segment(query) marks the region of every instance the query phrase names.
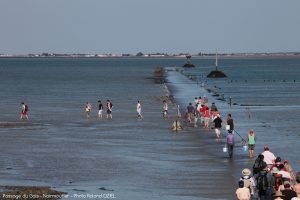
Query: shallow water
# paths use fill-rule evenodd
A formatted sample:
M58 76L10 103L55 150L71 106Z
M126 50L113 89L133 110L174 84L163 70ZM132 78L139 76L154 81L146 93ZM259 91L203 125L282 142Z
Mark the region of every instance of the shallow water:
M233 163L222 152L222 144L214 141L214 134L210 131L205 132L200 128L189 127L178 135L169 130L175 116L175 105L170 104L170 118L162 120L161 115L162 103L156 98L165 95L164 86L155 84L153 80L146 78L152 76L155 68L159 66L180 66L184 61L180 59L0 59L0 122L18 123L20 102L24 101L29 104L29 114L31 126L10 128L0 128L0 167L0 180L2 185L47 185L72 194L87 193L102 194L101 187L105 187L119 199L151 199L160 197L164 199L234 199L236 180L244 166L252 164L241 148L236 150ZM282 126L277 123L282 118L278 117L275 122L271 118L281 110L286 111L283 106L251 106L251 118L248 119L243 106L228 107L227 102L216 102L222 113L232 112L237 124L237 130L243 135L250 128L254 128L258 133L259 138L257 150L272 136L271 150L290 160L295 169L299 168L299 160L295 157L299 153L297 148L291 148L287 151L286 146L297 145L297 135L292 131L299 130L298 123L291 126ZM170 72L168 85L172 91L175 98L182 108L197 95L210 94L194 82L177 73ZM96 115L98 97L103 100L111 99L114 105L113 120L98 120ZM92 119L86 119L83 110L86 101L93 103ZM136 120L136 100L141 100L144 120ZM211 60L198 60L193 61L207 71ZM299 109L298 104L288 105L289 114L296 117L299 112L294 113L292 109ZM246 60L227 60L225 62L248 65ZM240 97L230 94L238 104L244 103ZM218 181L225 183L216 186L214 191L209 189ZM219 82L207 82L208 86L212 87ZM198 73L197 68L188 73ZM222 87L227 98L225 91L227 87ZM296 92L290 94L297 96ZM287 152L296 153L292 155ZM285 141L280 140L284 137Z

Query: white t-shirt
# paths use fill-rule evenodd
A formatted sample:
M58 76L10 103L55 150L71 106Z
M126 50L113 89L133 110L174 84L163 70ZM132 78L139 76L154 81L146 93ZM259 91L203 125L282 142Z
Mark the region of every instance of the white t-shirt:
M169 104L165 103L163 105L163 110L166 111L168 110L168 105Z
M249 188L248 188L242 187L244 188L238 188L236 191L237 198L240 200L249 200L250 198L251 197Z
M261 154L264 156L264 161L265 161L267 165L271 165L274 164L274 160L276 159L275 155L271 152L269 151L265 151Z
M280 174L281 174L283 178L291 179L290 173L289 173L285 171L282 170L277 173Z
M141 104L139 103L137 103L137 112L140 113L141 111Z

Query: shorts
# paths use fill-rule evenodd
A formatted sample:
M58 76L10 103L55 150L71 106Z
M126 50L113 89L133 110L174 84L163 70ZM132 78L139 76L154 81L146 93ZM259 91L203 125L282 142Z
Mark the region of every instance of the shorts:
M99 110L98 113L98 115L102 115L103 111L104 110Z
M248 144L248 149L250 150L254 150L255 146L255 144Z
M111 114L112 113L111 110L107 110L107 114Z
M209 123L210 119L209 117L204 117L204 121L207 123Z
M139 115L141 115L141 109L137 109L138 116Z
M27 111L22 111L21 114L23 115L27 115Z

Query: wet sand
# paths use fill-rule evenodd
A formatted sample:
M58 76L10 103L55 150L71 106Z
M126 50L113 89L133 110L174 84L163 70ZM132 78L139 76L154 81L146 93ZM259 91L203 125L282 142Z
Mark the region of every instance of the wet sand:
M189 200L198 199L235 199L236 180L242 170L247 165L249 160L241 148L236 150L233 160L231 162L222 151L222 144L215 141L215 136L213 130L205 130L187 125L182 132L176 133L170 129L176 114L175 110L176 106L169 102L169 119L163 119L161 111L162 107L161 98L166 95L166 87L160 85L151 85L152 90L147 90L148 85L143 89L148 92L139 97L142 103L144 119L140 120L135 119L135 100L113 102L123 110L115 110L113 120L104 119L100 121L93 115L93 119L73 122L49 123L39 123L35 126L4 127L0 129L0 143L1 149L0 168L0 185L43 186L52 187L56 190L68 193L70 199L75 199L77 195L84 195L91 194L96 195L109 194L117 199L185 199ZM183 107L196 96L202 95L207 92L203 88L192 89L188 79L176 72L169 72L168 77L170 90L176 101ZM171 84L174 78L175 84ZM176 85L177 80L181 83Z

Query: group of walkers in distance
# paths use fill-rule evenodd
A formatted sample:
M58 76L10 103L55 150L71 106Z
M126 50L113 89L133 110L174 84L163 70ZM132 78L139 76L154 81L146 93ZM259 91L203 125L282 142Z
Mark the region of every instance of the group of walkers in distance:
M267 200L279 199L288 200L300 200L300 171L295 175L291 166L288 160L282 161L280 157L277 157L270 151L269 146L265 145L263 153L259 154L254 163L252 171L254 176L251 176L251 170L246 168L242 170L242 175L238 183L239 187L236 191L237 198L240 200L248 200L252 199Z
M237 133L242 139L244 145L248 150L250 159L254 157L254 150L256 139L256 135L253 129L250 130L245 139L234 130L234 121L230 112L227 116L227 120L223 122L218 109L214 101L209 108L208 105L208 97L201 98L203 97L195 97L194 105L190 102L187 107L185 117L189 123L193 123L195 128L199 126L199 120L202 127L206 129L210 128L214 129L216 135L216 139L221 142L222 134L222 125L224 122L227 131L226 140L225 145L226 143L226 150L230 158L234 157L233 156L233 151L235 144L235 140L234 133Z
M112 119L112 115L113 105L111 101L107 99L106 104L106 118L108 119ZM29 120L28 113L28 105L23 102L21 104L21 111L20 120L24 119L22 118L24 117L28 120ZM87 119L91 118L92 106L93 105L89 102L86 102L84 109L86 116ZM140 101L138 99L136 106L137 117L138 119L142 119L143 118L142 113L142 106ZM166 100L163 100L162 112L163 118L167 118L168 116L168 104ZM103 118L103 113L104 107L101 100L98 100L98 116L99 120Z
M28 113L28 105L23 102L21 104L21 109L20 120L24 119L22 118L24 117L28 120L29 120ZM107 112L106 118L111 119L112 119L112 113L113 105L110 100L107 100L106 103ZM86 118L90 118L91 116L92 108L92 104L90 102L86 102L84 109L86 116ZM101 101L102 100L98 100L98 118L101 119L103 118L103 111L104 107Z
M106 103L106 110L107 108L106 114L106 118L108 119L112 119L112 113L113 105L110 100L107 100ZM101 100L98 100L98 116L99 120L103 118L103 113L104 107ZM85 105L85 109L86 117L89 118L91 117L92 106L91 103L87 102Z

